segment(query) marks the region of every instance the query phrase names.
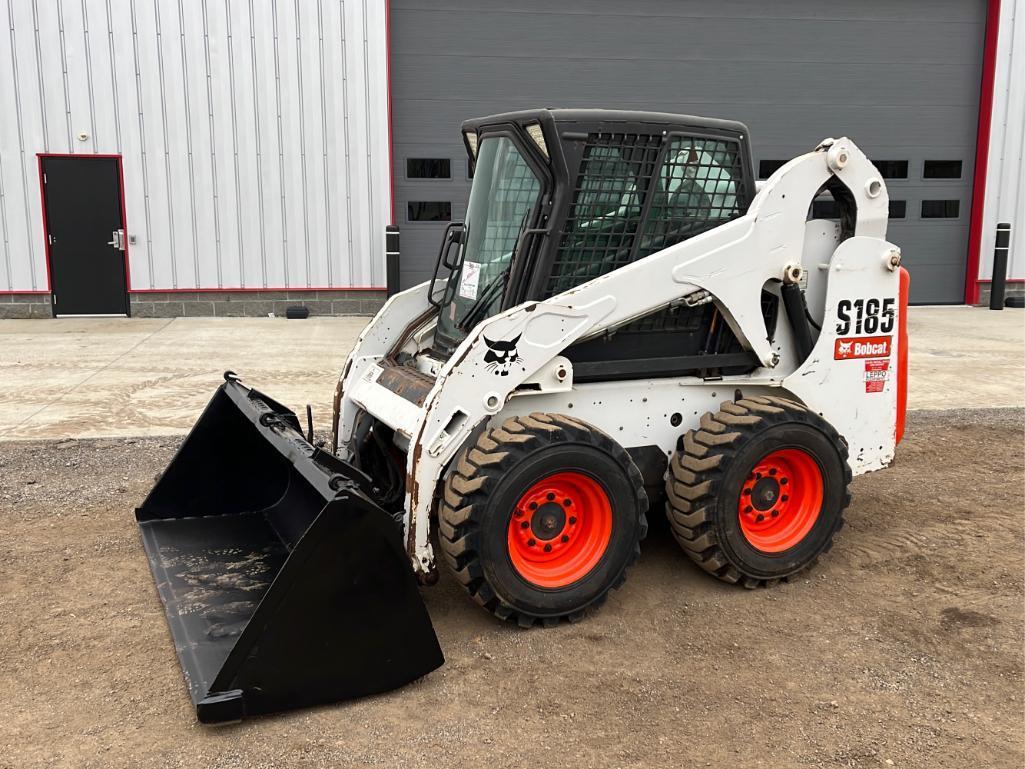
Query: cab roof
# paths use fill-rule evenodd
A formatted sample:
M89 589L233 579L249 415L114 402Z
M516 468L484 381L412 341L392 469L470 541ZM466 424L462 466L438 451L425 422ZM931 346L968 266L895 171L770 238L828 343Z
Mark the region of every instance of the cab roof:
M512 123L522 125L534 122L564 124L576 124L594 131L621 131L639 125L658 126L670 129L703 129L747 136L748 130L745 124L735 121L696 116L650 111L595 109L555 109L543 108L500 113L464 121L460 130L477 132L487 126Z

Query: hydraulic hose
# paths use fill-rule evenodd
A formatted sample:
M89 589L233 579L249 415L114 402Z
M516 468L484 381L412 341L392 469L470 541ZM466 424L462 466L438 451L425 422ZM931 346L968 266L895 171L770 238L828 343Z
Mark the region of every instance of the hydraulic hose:
M783 302L793 332L798 355L801 361L805 360L811 352L813 345L811 326L809 321L808 312L803 293L797 283L783 283L781 290Z

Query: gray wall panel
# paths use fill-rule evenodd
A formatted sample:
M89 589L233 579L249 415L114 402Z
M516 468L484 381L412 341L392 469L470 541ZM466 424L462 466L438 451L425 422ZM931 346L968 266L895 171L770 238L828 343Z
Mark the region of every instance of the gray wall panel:
M801 0L720 4L650 0L626 4L612 0L575 0L554 6L541 0L519 0L514 4L460 0L395 0L392 4L392 81L397 221L403 225L403 279L407 284L423 277L433 263L443 225L405 222L406 203L411 200L451 200L455 219L463 214L468 188L458 127L462 119L507 110L541 106L651 109L737 119L751 127L755 160L784 159L809 149L827 135L850 134L874 159L909 160L909 179L890 181L891 197L907 201L907 220L895 222L890 236L902 246L913 275L914 302L956 302L962 300L985 20L985 1L878 0L841 7ZM405 180L406 157L450 157L454 179L432 182ZM959 199L962 213L956 221L919 220L922 199ZM961 159L964 171L961 180L922 180L922 160Z

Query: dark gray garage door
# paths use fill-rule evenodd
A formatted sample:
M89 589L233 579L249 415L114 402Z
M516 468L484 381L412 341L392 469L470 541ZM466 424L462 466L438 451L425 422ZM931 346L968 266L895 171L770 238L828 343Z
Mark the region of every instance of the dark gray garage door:
M459 127L464 118L530 107L587 107L651 109L741 120L751 128L756 169L768 176L777 163L809 149L826 136L850 135L876 160L887 177L892 204L890 239L900 245L913 276L912 300L917 303L962 302L985 21L985 0L874 0L838 5L809 0L711 2L584 0L393 0L391 4L391 52L396 220L402 227L403 283L408 286L429 277L446 220L464 215L469 183Z

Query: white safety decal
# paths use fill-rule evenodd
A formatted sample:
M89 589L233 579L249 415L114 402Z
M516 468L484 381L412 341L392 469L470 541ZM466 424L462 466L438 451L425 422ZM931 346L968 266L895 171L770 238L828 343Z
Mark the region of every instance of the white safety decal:
M890 361L887 359L869 359L865 361L865 389L866 393L878 393L884 391L885 384L889 376L889 365Z
M481 264L476 262L466 261L464 263L458 292L461 297L469 299L476 299L478 294Z

